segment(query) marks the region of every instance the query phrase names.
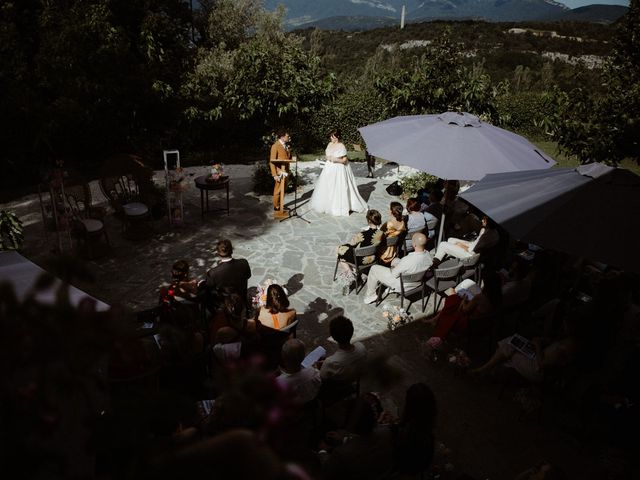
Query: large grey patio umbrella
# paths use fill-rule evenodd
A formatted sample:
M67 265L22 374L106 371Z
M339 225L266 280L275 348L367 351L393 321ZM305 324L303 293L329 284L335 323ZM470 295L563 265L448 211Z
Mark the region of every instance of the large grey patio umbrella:
M640 255L637 246L640 235L640 177L626 170L595 163L574 168L559 168L542 171L528 171L488 175L459 196L482 211L508 231L513 237L540 245L544 247L600 261L628 271L640 272Z
M475 116L468 113L447 112L442 114L403 116L397 117L359 128L367 149L371 155L412 167L444 179L469 180L480 180L485 174L527 170L546 169L557 163L523 137L511 132L481 121Z

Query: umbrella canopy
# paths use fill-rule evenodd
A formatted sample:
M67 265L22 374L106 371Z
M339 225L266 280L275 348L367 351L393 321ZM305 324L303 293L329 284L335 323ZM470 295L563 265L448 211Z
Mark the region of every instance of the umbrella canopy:
M628 271L640 272L640 255L635 251L640 232L640 177L627 170L610 167L599 163L595 163L575 168L560 168L542 171L528 171L489 175L460 195L464 199L479 209L503 227L515 238L528 241L544 247L600 261Z
M371 155L413 167L444 179L471 180L480 180L485 174L526 170L545 169L553 166L556 162L523 137L481 121L475 116L468 113L447 112L442 114L405 116L396 117L364 127L358 128Z

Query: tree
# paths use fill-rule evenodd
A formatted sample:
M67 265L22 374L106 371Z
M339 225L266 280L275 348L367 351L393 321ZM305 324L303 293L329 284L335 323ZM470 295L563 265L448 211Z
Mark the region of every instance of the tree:
M284 32L282 28L282 11L270 13L263 10L259 1L251 0L234 1L230 0L218 0L214 5L209 15L208 32L199 50L196 65L184 86L183 93L191 101L186 113L190 119L251 121L272 125L286 116L306 115L332 94L333 76L321 76L319 69L319 58L303 48L301 38Z
M35 169L51 158L64 158L81 164L104 157L114 152L129 149L143 151L150 145L157 146L157 139L176 127L177 91L190 57L189 41L189 10L184 0L69 0L62 2L28 0L19 2L3 2L0 11L0 87L3 91L2 109L8 135L3 150L3 161L17 174L24 173L33 181Z
M499 91L492 85L489 77L478 70L473 71L464 67L459 46L451 41L449 34L445 34L432 44L423 55L415 59L408 68L398 67L387 68L385 72L376 67L380 72L373 82L380 96L387 100L385 112L387 116L406 114L438 113L453 109L461 109L482 116L497 123L498 118L495 100Z
M607 162L615 164L628 157L640 162L640 0L631 0L629 10L619 23L614 41L614 52L602 76L603 92L589 93L580 88L575 89L567 95L556 95L554 101L557 105L557 114L551 122L554 128L552 132L563 151L577 156L582 163L597 161Z

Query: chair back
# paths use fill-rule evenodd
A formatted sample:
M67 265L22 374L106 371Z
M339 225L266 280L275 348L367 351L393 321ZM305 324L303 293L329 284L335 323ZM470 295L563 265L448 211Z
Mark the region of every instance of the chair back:
M296 338L297 333L297 327L300 319L296 319L296 320L280 330L281 332L290 333L292 334L293 338Z
M415 283L420 282L424 279L426 272L427 271L420 271L422 272L418 272L411 274L402 274L400 275L400 279L402 283Z
M449 288L454 287L459 283L460 275L463 268L462 264L458 263L458 264L454 266L437 269L434 270L434 282L435 290L438 292L444 291Z
M89 217L91 202L91 197L88 185L84 184L85 185L73 185L64 187L64 197L65 205L68 210L76 220L85 219Z
M100 187L105 196L109 199L110 203L120 205L136 200L140 195L138 183L132 174L114 176L100 178Z
M368 246L360 247L354 249L354 257L356 269L358 272L361 266L362 268L369 267L375 263L374 261L370 264L363 265L361 260L366 257L371 256L375 256L377 251L378 247L377 245L372 245Z
M402 236L401 234L398 235L390 237L386 237L386 245L387 247L392 246L396 246L399 242L399 241Z

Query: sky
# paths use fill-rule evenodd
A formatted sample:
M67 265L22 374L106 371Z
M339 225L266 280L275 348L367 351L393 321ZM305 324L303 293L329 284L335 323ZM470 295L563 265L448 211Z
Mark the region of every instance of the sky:
M557 0L571 8L575 8L587 5L596 4L607 4L620 5L629 6L629 0Z

